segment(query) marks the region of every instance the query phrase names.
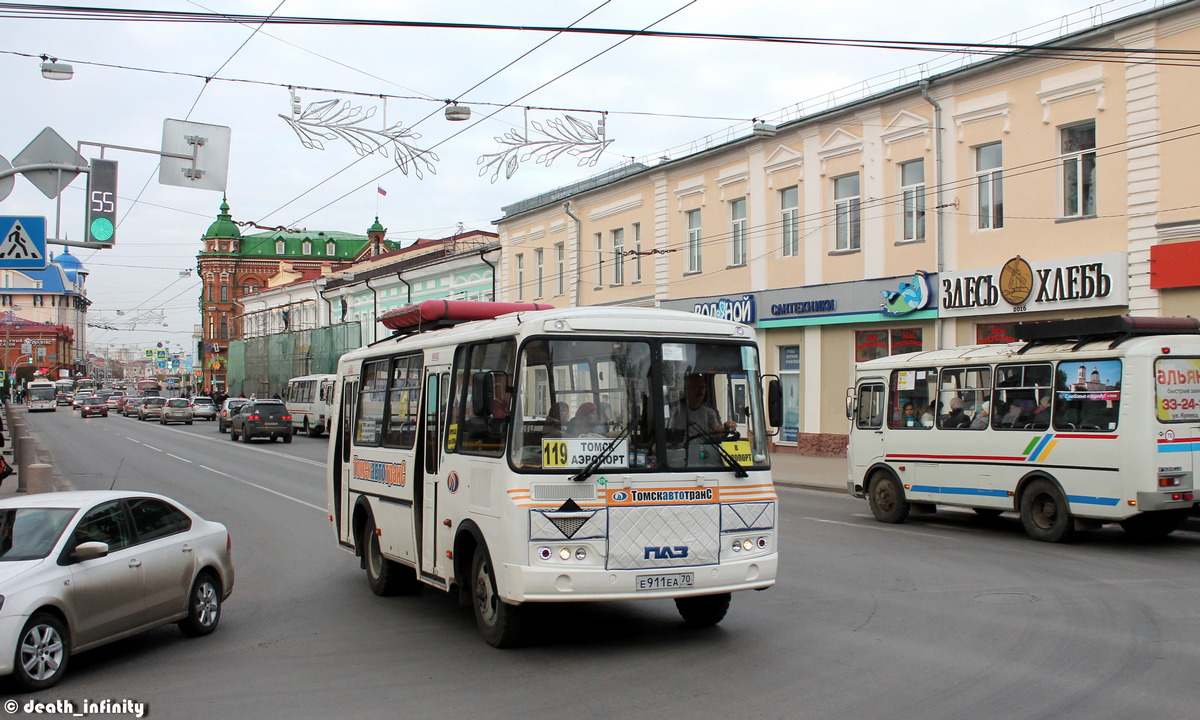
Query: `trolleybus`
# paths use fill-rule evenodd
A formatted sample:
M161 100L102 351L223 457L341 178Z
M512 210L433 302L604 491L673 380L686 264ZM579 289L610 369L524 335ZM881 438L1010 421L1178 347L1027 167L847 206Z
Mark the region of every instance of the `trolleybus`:
M289 379L284 399L292 418L293 432L302 432L311 437L318 437L327 431L333 411L333 397L336 374L316 374Z
M547 309L533 304L430 301L385 313L381 320L400 335L341 356L337 370L336 415L328 455L328 500L331 525L340 545L360 557L372 590L381 595L413 591L422 584L454 592L473 605L478 627L487 642L499 648L519 643L528 603L671 597L688 625L712 625L725 617L733 591L772 587L777 569L777 501L770 470L761 368L753 329L737 323L674 311L628 308ZM771 380L768 395L779 398L778 380Z
M892 356L858 364L846 411L851 420L848 489L853 496L867 498L873 515L882 522L903 522L911 512L932 512L939 506L970 508L984 517L1015 511L1029 537L1056 543L1107 523L1118 523L1130 534L1151 538L1171 533L1196 505L1195 474L1200 468L1200 321L1192 318L1110 317L1020 324L1016 330L1020 343L970 346Z
M56 411L56 399L57 391L55 385L52 381L44 379L35 379L26 383L25 388L26 407L28 411Z

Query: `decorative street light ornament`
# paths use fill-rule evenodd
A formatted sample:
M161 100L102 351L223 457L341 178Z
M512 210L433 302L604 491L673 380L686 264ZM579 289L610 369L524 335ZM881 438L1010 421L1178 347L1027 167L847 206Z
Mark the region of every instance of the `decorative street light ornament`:
M491 171L490 181L494 183L503 169L505 179L511 179L522 162L533 161L548 167L557 159L564 154L578 158L577 166L595 166L606 148L614 141L605 137L605 120L603 115L594 129L591 124L570 115L544 122L527 122L524 132L511 131L494 139L504 148L496 153L482 155L476 162L482 166L479 172L480 177Z
M398 123L377 131L360 126L375 115L376 108L370 108L364 113L361 107L351 107L348 101L340 105L337 99L310 103L298 117L279 115L295 131L304 148L324 150L323 140L344 139L362 158L374 152L388 158L390 146L392 160L406 176L411 166L416 178L423 178L425 169L436 175L435 163L440 158L433 152L417 148L407 142L422 137Z

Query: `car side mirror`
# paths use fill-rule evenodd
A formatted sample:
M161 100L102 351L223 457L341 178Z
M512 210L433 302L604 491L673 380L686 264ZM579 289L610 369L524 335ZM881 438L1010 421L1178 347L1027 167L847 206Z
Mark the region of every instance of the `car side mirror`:
M109 544L97 541L89 541L78 544L71 555L72 559L77 562L81 562L93 559L104 557L109 553Z

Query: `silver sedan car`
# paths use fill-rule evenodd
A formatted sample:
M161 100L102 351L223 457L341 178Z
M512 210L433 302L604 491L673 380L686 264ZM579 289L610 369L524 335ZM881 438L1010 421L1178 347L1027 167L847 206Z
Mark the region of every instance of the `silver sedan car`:
M217 628L224 600L230 595L234 582L231 538L225 526L203 519L180 504L161 495L124 491L82 491L27 495L0 500L0 676L12 674L20 687L31 692L52 686L63 676L72 655L167 623L175 623L188 636L208 635Z

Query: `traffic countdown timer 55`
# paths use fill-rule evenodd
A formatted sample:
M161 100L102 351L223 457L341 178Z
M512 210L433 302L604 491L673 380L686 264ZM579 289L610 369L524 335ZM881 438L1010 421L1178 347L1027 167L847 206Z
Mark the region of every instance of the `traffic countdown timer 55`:
M115 243L117 184L117 161L91 158L88 179L86 225L85 229L87 242L110 244Z

